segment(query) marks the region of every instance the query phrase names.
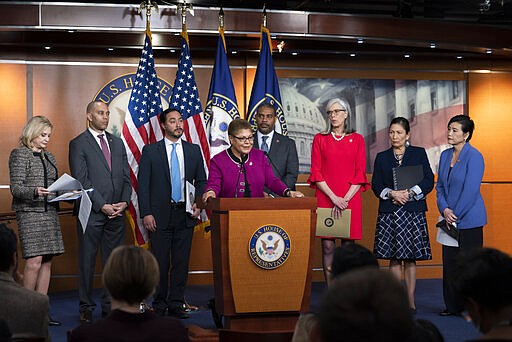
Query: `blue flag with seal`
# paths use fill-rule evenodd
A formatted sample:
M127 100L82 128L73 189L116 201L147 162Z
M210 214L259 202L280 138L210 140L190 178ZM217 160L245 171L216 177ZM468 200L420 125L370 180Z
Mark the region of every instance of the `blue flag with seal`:
M287 135L287 127L280 94L278 79L276 75L271 52L270 32L267 28L262 26L261 31L261 47L259 59L248 108L248 120L254 128L256 126L255 121L256 110L259 105L263 103L269 103L275 107L277 119L275 129L279 133Z
M226 149L229 145L229 141L227 131L229 123L234 119L240 117L231 75L226 54L226 47L223 28L219 28L219 36L215 62L213 69L209 92L205 110L205 121L207 125L210 147L210 153L211 157Z

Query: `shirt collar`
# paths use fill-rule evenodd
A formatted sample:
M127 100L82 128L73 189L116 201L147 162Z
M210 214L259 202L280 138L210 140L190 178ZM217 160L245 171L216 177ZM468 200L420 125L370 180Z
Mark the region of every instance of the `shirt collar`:
M172 142L171 140L166 137L164 137L165 143L166 145L170 145L171 146L176 143L176 144L181 145L182 141L182 139L181 138L176 141L177 142Z

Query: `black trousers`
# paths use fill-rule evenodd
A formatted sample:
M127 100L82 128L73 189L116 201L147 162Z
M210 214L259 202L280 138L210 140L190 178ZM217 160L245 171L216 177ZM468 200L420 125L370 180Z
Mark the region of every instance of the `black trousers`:
M121 245L125 239L125 216L118 217L110 219L102 213L96 213L92 210L85 233L82 230L81 224L77 218L78 252L79 280L79 312L94 311L96 305L92 297L93 287L93 282L98 248L101 247L101 257L102 265L104 266L113 249ZM106 290L102 287L100 297L102 311L105 315L110 312L111 298Z
M158 262L160 271L160 280L153 299L153 308L161 310L166 308L173 309L177 307L181 307L184 302L184 293L188 278L189 261L193 231L193 227L187 227L186 222L186 213L184 208L175 208L170 209L169 223L167 227L157 227L157 230L151 234L151 250ZM170 289L169 286L169 274L170 276Z
M483 227L475 227L477 228L465 229L459 229L459 247L442 246L443 270L443 295L446 308L448 312L454 313L458 314L464 310L464 303L458 294L454 292L450 282L455 268L458 255L463 252L482 247L483 243Z

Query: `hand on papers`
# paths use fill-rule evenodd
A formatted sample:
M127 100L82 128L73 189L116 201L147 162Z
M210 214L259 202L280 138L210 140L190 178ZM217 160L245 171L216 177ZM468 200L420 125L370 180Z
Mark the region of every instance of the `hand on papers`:
M446 220L446 221L448 224L452 224L456 223L457 219L457 217L450 208L445 208L443 212L443 215Z
M43 196L48 195L53 193L47 189L43 187L37 187L35 190L36 197L37 196Z
M331 200L335 206L336 207L337 207L341 210L345 210L348 206L348 202L345 198L334 195L331 199Z
M143 219L143 227L148 231L154 232L156 229L156 222L153 216L154 215L145 215Z

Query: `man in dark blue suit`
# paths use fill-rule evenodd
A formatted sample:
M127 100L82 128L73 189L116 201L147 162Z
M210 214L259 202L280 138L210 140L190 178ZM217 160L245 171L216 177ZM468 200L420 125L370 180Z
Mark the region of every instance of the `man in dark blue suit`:
M94 270L98 248L101 244L101 258L104 265L112 250L123 243L125 236L125 210L129 204L132 188L130 178L130 174L125 147L121 139L105 131L108 126L110 113L106 104L100 101L93 101L87 105L87 120L89 128L71 141L69 145L69 163L72 176L80 182L84 189L94 188L89 194L92 204L92 208L87 225L84 231L77 219L78 244L80 319L81 323L92 323L92 313L96 306L92 298ZM102 316L106 316L110 311L111 298L104 289L101 298ZM77 202L75 208L80 208Z
M159 285L154 295L153 304L156 313L162 315L168 315L180 318L188 318L188 314L184 310L184 293L188 275L188 269L193 230L199 216L200 210L193 203L191 213L186 212L186 206L185 201L201 195L206 183L206 176L203 158L199 146L182 140L183 128L183 120L179 111L175 109L167 109L160 116L160 122L165 134L165 138L154 144L146 145L143 149L138 171L138 196L140 215L143 220L144 228L150 232L151 249L158 262L160 270L160 278ZM195 194L185 195L187 181L195 186ZM170 290L169 287L169 268L170 272Z
M266 153L275 175L283 181L291 190L295 190L295 185L297 180L299 167L298 156L294 140L275 131L276 113L275 108L270 104L264 103L258 106L255 117L257 126L257 132L254 136L254 147L264 151ZM265 189L266 193L270 190Z

